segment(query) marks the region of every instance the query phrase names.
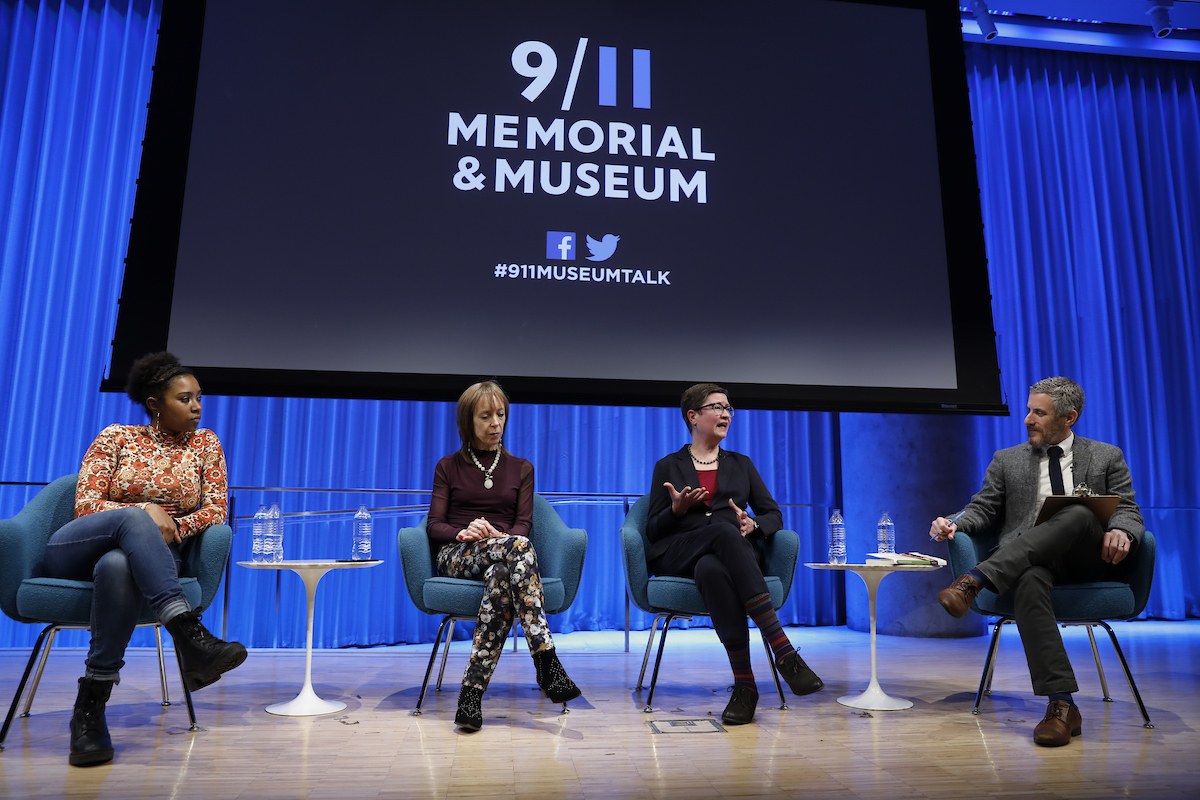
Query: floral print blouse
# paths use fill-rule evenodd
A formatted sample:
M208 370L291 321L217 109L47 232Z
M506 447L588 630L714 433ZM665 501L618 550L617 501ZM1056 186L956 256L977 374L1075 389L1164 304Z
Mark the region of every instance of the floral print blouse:
M85 454L78 478L75 505L75 517L135 505L143 508L152 503L162 506L178 523L181 536L186 538L227 520L227 471L222 447L216 435L206 428L170 436L148 425L135 426L113 424L101 431Z

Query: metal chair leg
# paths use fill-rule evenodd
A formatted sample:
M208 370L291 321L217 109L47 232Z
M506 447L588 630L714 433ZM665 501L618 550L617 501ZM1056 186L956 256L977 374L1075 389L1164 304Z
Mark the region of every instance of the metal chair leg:
M448 653L453 634L454 627L459 618L451 616L450 623L446 635L445 642L442 653L442 659L437 682L435 688L435 692L440 692L442 686L443 678L448 656Z
M168 684L165 672L165 665L163 647L161 632L161 625L153 625L156 642L162 696L161 706L166 707L171 705L169 694Z
M61 625L53 624L47 628L48 636L31 683L24 707L20 716L26 718L30 716L31 706L37 691L54 642L58 632L63 629Z
M774 655L765 634L760 630L760 634L762 634L762 639L767 655L775 685L780 699L780 710L789 710L782 688L775 662Z
M644 688L643 683L645 673L648 663L651 650L658 625L661 620L670 615L662 613L655 616L652 622L641 669L636 687L639 690Z
M426 692L429 680L437 655L439 646L444 632L452 620L452 615L446 615L440 624L432 649L428 665L424 677L416 708L410 715L417 716L421 715L421 708Z
M660 637L659 645L654 669L648 695L644 709L644 713L652 713L652 703L660 668L665 642L671 621L677 618L690 620L691 616L681 615L667 614Z
M1110 694L1101 660L1098 651L1093 631L1094 624L1087 624L1086 628L1095 662L1098 672L1103 694L1103 701L1111 703L1113 699Z
M15 694L11 705L0 732L0 750L3 750L3 744L9 730L18 705L34 667L34 664L42 650L43 645L47 636L56 626L48 625L40 634L32 651Z
M88 630L87 625L67 625L51 624L44 628L39 636L13 700L9 713L0 732L0 750L3 750L3 743L22 697L25 696L25 705L20 717L29 717L32 703L37 691L55 639L59 631L71 629ZM154 624L160 675L160 680L163 697L162 706L172 706L169 696L161 634L161 625ZM176 659L179 669L182 686L189 714L190 730L195 731L201 730L197 722L191 693L183 679L183 668L177 650Z
M991 679L998 647L999 638L1002 627L1008 620L1002 618L995 626L987 658L976 697L972 714L978 715L981 701L985 691L990 691Z
M987 672L986 684L984 688L984 696L991 696L991 689L993 681L996 662L997 658L993 658ZM1015 620L1005 618L1001 624L1015 624Z
M194 707L190 691L183 677L184 667L183 669L182 658L179 650L175 649L176 662L178 666L181 680L182 687L189 715L190 725L189 730L194 732L202 730L197 723Z
M1111 641L1120 661L1133 695L1138 705L1144 720L1144 728L1153 729L1154 725L1152 724L1129 667L1114 631L1104 620L1096 623L1103 626L1108 633Z
M991 688L994 676L995 659L993 658L987 668L985 685L983 689L983 693L986 697L991 695Z

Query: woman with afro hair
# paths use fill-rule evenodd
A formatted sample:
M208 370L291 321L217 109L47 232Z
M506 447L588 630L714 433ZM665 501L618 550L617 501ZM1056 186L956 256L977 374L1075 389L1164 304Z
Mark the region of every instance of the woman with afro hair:
M178 578L182 542L227 519L227 475L222 446L213 432L198 428L201 412L201 389L194 375L168 352L146 355L133 365L126 387L128 396L150 416L148 425L110 425L99 434L84 456L77 483L74 518L50 537L44 562L50 577L94 582L90 627L91 642L71 721L70 765L92 766L112 761L114 752L105 719L105 704L124 664L123 656L144 603L149 605L174 639L185 683L192 692L212 683L246 659L244 646L217 639L201 623L199 614L190 609Z

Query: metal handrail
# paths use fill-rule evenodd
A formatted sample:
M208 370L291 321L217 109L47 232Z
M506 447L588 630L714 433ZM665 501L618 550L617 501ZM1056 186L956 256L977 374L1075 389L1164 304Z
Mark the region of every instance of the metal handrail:
M229 523L237 535L237 521L253 520L254 515L235 515L236 495L237 491L274 492L322 492L332 494L398 494L431 495L433 491L424 489L332 489L265 487L230 487L229 488ZM552 504L580 503L621 504L627 516L632 503L644 493L598 492L538 492ZM327 509L323 510L280 513L282 518L288 518L292 524L311 522L328 522L330 517L352 515L358 509ZM429 505L425 504L368 508L371 515L391 517L407 514L427 513ZM226 638L232 567L232 551L225 570L222 624L222 638ZM627 586L625 592L625 616L624 635L625 653L630 651L630 598ZM824 504L802 503L779 503L780 508L813 507L824 507ZM280 603L282 571L276 571L276 608Z

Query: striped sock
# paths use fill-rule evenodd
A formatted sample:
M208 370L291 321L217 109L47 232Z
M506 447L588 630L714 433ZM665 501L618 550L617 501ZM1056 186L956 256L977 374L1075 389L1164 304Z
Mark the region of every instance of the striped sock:
M751 666L749 646L748 641L735 648L727 646L727 653L733 673L735 683L743 683L754 684L755 681Z
M771 603L771 599L769 593L764 593L751 598L745 602L746 613L753 620L767 640L777 662L795 651L783 630Z

